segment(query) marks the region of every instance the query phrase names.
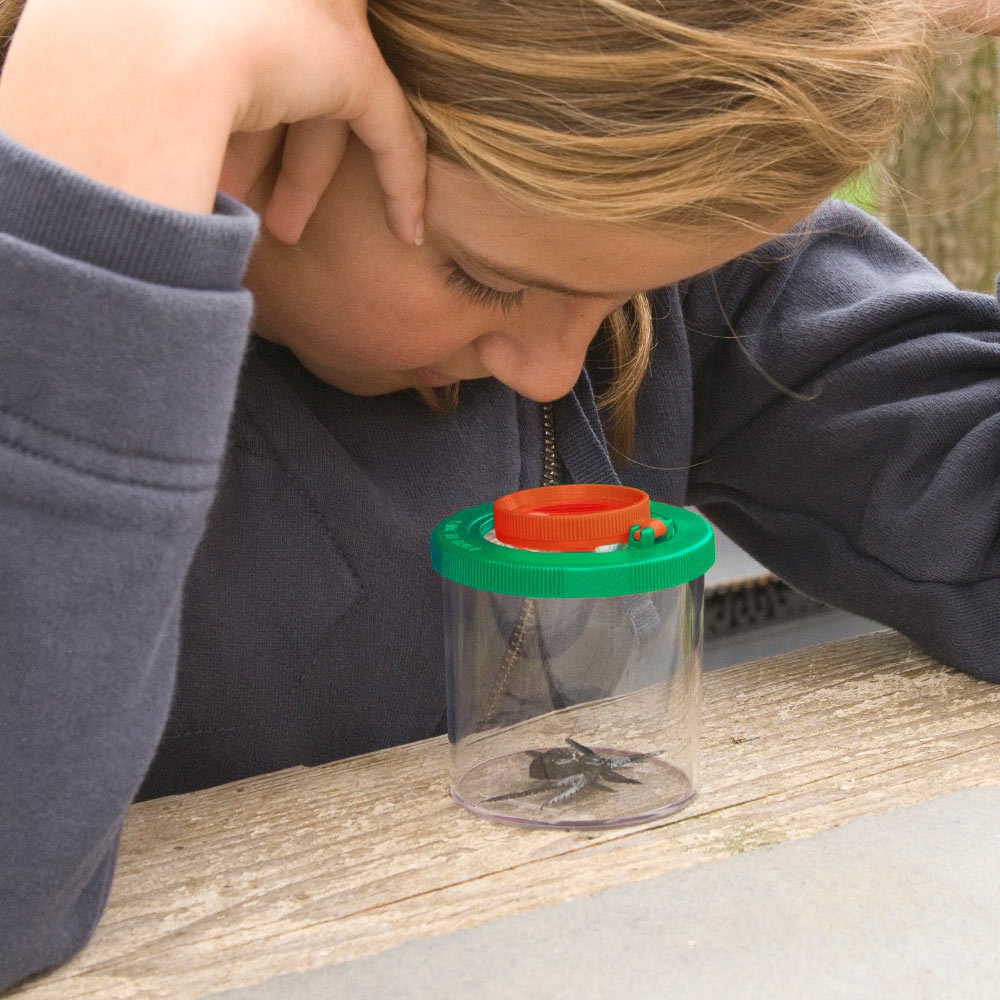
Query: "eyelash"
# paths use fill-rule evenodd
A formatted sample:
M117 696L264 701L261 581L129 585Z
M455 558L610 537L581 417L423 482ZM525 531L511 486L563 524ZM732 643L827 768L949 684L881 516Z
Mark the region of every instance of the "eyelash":
M522 303L525 289L514 292L503 291L481 283L470 276L455 262L450 261L445 264L447 285L456 288L479 305L507 313Z

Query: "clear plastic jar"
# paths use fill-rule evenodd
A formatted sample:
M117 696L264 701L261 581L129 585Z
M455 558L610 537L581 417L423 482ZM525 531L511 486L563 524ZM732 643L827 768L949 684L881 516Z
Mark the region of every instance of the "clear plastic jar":
M432 535L432 561L444 580L445 640L452 796L473 813L516 825L583 828L626 825L670 814L688 804L696 793L700 699L703 574L715 557L711 526L691 511L651 503L643 492L620 486L552 486L523 491L442 520Z

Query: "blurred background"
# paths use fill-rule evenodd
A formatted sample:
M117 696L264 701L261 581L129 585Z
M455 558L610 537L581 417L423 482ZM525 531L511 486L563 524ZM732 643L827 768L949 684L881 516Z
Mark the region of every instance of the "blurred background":
M965 36L957 32L946 37L935 72L931 97L924 112L904 128L897 150L887 159L888 184L869 171L839 193L873 214L906 239L961 288L993 293L1000 268L1000 141L997 136L1000 107L1000 45L998 39ZM803 596L770 574L725 537L719 538L717 562L706 579L705 634L705 668L711 669L882 628L879 624L835 610Z

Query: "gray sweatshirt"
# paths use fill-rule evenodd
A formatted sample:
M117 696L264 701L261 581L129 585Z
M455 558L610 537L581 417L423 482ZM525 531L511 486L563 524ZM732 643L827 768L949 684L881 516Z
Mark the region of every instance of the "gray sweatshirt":
M441 732L445 721L439 587L426 558L429 528L444 514L541 481L542 431L539 408L490 379L464 385L457 412L442 417L410 394L356 398L316 381L282 348L249 337L251 302L239 283L257 226L252 213L220 197L215 216L188 215L141 203L74 174L0 138L0 737L0 990L71 955L87 941L109 889L123 816L134 797L174 793L296 764L312 764ZM616 474L594 400L609 378L609 361L597 344L573 392L552 407L559 456L570 481L621 481L646 489L656 501L698 504L746 549L794 585L819 598L895 626L955 668L1000 681L1000 309L991 297L958 292L925 260L867 216L832 202L813 216L807 232L656 295L657 345L640 397L637 451Z

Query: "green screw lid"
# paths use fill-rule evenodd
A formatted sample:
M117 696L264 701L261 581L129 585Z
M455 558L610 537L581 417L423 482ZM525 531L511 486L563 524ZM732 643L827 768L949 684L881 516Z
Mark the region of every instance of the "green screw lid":
M494 504L485 504L463 510L441 520L432 531L430 549L432 566L444 578L478 590L534 598L608 597L650 592L682 585L704 574L715 560L714 534L709 523L691 510L650 502L648 519L638 518L620 544L609 551L542 551L513 547L494 540ZM550 520L559 505L550 506L544 512ZM562 489L566 487L545 487L530 493ZM498 504L518 494L499 499Z

